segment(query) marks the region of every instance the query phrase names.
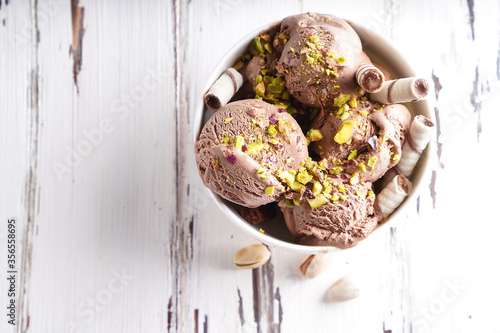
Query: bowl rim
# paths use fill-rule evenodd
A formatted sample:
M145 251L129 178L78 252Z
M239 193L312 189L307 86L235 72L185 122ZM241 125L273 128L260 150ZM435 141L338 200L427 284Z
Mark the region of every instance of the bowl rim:
M354 247L343 249L332 246L323 246L305 245L289 242L261 232L233 210L224 199L204 186L204 189L215 202L219 208L234 224L247 233L267 245L298 253L309 254L317 254L345 251L363 246L369 238L374 238L375 234L380 234L397 220L401 219L410 204L414 203L425 180L429 178L431 157L435 147L431 139L418 163L422 171L416 182L412 181L413 185L409 194L384 223L380 225L367 237ZM246 35L230 48L218 62L212 71L203 89L203 95L229 66L236 60L238 55L245 49L257 34L268 29L282 20L265 24L255 29ZM391 58L397 58L397 60L408 76L416 76L415 71L392 43L383 37L350 20L346 20L359 35L364 47L367 38L377 38L377 48L384 48L391 53ZM194 120L193 142L195 142L204 124L203 119L206 108L202 97L196 106ZM422 100L417 103L428 112L424 115L436 123L430 108L428 100ZM415 116L412 111L412 120Z

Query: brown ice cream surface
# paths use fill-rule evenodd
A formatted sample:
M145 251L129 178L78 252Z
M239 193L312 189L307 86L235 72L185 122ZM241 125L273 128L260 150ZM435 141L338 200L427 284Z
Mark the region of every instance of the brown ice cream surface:
M260 100L254 99L238 101L230 103L220 109L210 117L201 132L195 145L195 152L199 173L205 185L213 191L228 200L246 207L256 207L281 199L284 188L281 182L274 175L278 169L285 170L292 170L300 168L300 162L308 158L306 139L296 121L287 113L270 104ZM273 187L272 195L265 192L267 187Z
M333 246L341 248L347 248L356 245L358 241L365 238L375 229L380 218L376 213L374 207L375 197L372 192L372 182L359 182L355 184L350 184L350 175L339 175L333 182L344 187L343 193L332 190L342 197L335 202L330 201L317 208L313 209L307 200L301 200L301 205L286 206L280 202L287 226L292 234L297 237L299 243L309 245L316 245Z
M391 168L399 162L402 147L411 122L411 115L405 106L398 104L381 106L370 102L361 100L357 107L348 110L348 118L334 112L318 117L312 128L319 128L323 138L311 144L311 149L321 157L326 159L334 164L339 164L345 172L350 174L357 173L363 178L372 182L380 178ZM349 140L345 143L338 143L336 135L341 129L344 123L352 124L352 133Z
M355 78L356 71L361 63L370 63L368 56L363 52L361 41L352 27L345 21L332 15L310 13L286 17L282 22L280 31L275 38L275 45L285 42L278 64L278 74L285 79L288 91L299 101L309 106L330 108L334 106L334 99L340 92L357 95L361 94ZM280 38L283 34L287 39ZM277 50L281 50L278 45Z

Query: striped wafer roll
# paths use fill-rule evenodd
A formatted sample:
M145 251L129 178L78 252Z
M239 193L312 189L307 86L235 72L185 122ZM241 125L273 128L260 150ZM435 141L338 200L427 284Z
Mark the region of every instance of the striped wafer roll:
M403 145L400 160L396 166L387 171L381 180L381 187L384 188L396 175L401 174L407 177L411 175L415 166L418 162L423 151L426 147L430 139L434 124L431 120L422 115L417 115L412 122L410 129L404 144Z
M433 130L434 124L431 120L421 115L417 115L412 122L408 137L407 137L402 149L401 159L396 166L402 174L409 178L423 151L429 142Z
M383 217L385 219L399 206L406 197L411 189L412 183L403 175L398 175L393 178L381 192L377 195L375 205L377 210Z
M238 71L233 68L228 68L221 76L211 87L204 97L206 106L211 109L215 111L221 107L227 104L227 103L241 87L243 83L243 77Z
M359 86L364 90L370 93L374 93L380 91L382 88L385 80L384 75L380 69L373 65L368 63L362 63L358 68L356 72L356 79Z
M429 89L429 85L428 81L422 78L411 77L395 80L385 81L381 90L375 93L370 94L369 98L374 101L384 104L391 104L411 102L417 101L423 99L427 96Z

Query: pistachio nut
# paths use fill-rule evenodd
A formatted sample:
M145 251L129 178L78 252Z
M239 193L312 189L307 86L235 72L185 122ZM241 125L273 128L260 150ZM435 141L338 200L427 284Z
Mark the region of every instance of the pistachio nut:
M313 278L317 276L323 272L330 265L332 256L329 254L322 254L318 255L311 255L305 258L299 267L299 270L305 278Z
M234 259L234 266L237 268L245 268L250 269L257 268L265 264L270 258L271 254L269 250L265 245L261 244L254 244L241 249L235 254Z
M357 277L351 273L344 276L332 285L328 290L326 294L326 300L334 302L342 302L350 300L356 298L360 296L362 291L361 286Z

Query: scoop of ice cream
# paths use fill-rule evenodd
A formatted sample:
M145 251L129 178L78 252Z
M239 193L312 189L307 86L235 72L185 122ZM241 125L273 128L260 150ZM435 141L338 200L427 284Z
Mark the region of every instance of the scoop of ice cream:
M370 59L363 51L359 37L351 26L345 21L334 16L310 13L286 17L282 22L280 32L275 36L274 45L277 51L283 49L277 66L278 74L285 78L287 90L299 101L310 106L330 108L334 106L334 98L341 93L360 95L359 87L356 82L355 73L361 63L370 63Z
M296 121L284 110L257 99L231 102L212 115L203 128L195 144L195 152L199 173L205 185L213 191L228 200L247 207L257 207L280 199L284 189L281 182L275 175L278 169L281 171L298 169L302 161L308 158L308 153L306 139Z
M376 129L371 120L371 115L380 105L369 102L364 98L359 100L355 98L348 101L350 95L346 95L345 100L341 103L341 107L333 109L332 111L324 111L317 117L312 125L312 129L316 129L320 131L322 137L319 141L311 142L310 149L321 157L330 160L346 160L353 150L360 152L367 150L369 145L368 139L376 134Z
M316 199L310 199L305 196L302 200L293 202L285 199L279 203L283 212L287 226L291 233L298 238L299 243L310 245L320 245L335 246L341 248L347 248L355 245L360 240L368 236L376 228L379 218L374 208L375 196L372 190L372 182L352 181L352 175L341 174L336 178L331 178L331 198L317 208Z
M338 111L319 117L313 125L321 133L322 139L312 143L311 147L313 151L333 164L340 166L342 170L350 174L358 173L364 180L375 181L381 177L398 162L401 155L401 151L410 123L411 115L405 106L398 104L381 106L370 102L362 100L353 108L341 107Z

